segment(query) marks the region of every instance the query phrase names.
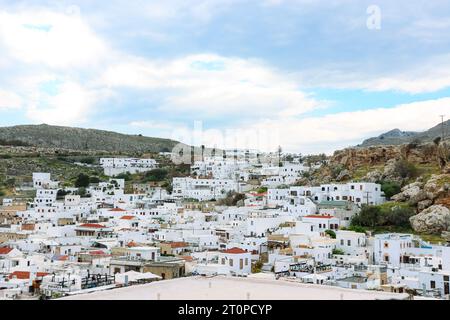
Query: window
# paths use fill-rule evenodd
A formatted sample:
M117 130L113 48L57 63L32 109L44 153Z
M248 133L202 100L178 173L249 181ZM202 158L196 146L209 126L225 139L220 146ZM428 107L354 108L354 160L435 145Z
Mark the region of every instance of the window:
M231 266L232 268L233 264L233 259L229 259L229 266Z
M436 286L435 281L431 280L433 281L430 281L430 285L431 289L435 289Z
M347 245L350 246L351 246L351 240L347 240Z
M342 239L341 238L340 243L343 247L344 243L344 240Z

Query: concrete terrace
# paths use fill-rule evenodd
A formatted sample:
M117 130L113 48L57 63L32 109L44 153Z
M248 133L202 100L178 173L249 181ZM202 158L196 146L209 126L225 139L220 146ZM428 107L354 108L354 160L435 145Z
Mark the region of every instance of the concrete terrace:
M280 280L253 278L243 278L218 276L216 277L189 277L155 282L147 284L71 296L62 298L64 300L189 300L378 300L388 300L393 299L400 300L407 299L409 295L374 291L347 289L336 287L304 284Z

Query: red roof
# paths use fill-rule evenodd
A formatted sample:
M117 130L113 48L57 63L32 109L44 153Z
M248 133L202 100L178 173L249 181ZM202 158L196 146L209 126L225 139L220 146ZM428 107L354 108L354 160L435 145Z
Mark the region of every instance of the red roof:
M81 224L80 227L93 228L105 228L105 226L103 225L92 223L87 223L85 224Z
M329 215L310 215L306 216L303 217L307 218L320 218L329 219L334 217L330 215Z
M130 241L127 245L127 247L134 247L138 246L134 241Z
M136 217L131 215L126 215L124 216L123 216L119 219L126 220L130 220Z
M30 272L28 271L16 271L12 273L9 276L10 279L16 278L19 279L29 279L30 277ZM37 277L43 277L49 274L50 273L42 272L37 272Z
M249 193L252 195L257 197L260 196L261 197L262 196L266 196L267 194L267 192L263 192L265 193Z
M222 251L223 253L234 254L240 254L248 252L240 248L234 247L233 248Z
M168 243L171 246L169 247L173 248L188 247L189 245L188 243L184 242L172 242Z
M12 248L7 247L3 247L1 248L0 249L0 253L1 255L5 255L12 251L14 249Z
M89 251L89 254L94 255L104 255L105 253L104 251L100 250L96 250L92 251Z
M107 211L121 212L125 212L126 210L119 208L114 208Z

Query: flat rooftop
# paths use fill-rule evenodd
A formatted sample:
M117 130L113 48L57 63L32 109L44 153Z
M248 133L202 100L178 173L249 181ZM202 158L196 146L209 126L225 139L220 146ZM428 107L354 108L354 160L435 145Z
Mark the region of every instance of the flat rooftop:
M69 300L374 300L407 299L408 295L376 291L359 290L320 285L304 284L282 280L276 280L261 278L243 278L219 276L209 278L197 276L152 282L148 284L139 285L65 297L60 299Z

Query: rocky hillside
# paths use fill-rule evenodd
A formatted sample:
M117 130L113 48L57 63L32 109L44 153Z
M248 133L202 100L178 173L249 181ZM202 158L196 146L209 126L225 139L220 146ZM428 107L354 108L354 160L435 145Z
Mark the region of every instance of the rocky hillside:
M411 142L422 143L431 142L438 137L442 136L442 126L443 125L439 124L426 131L422 132L402 131L399 129L395 129L388 132L384 133L377 137L370 138L364 141L357 147L364 147L386 145L397 145L411 143ZM447 120L444 124L444 135L448 137L450 130L450 120Z
M320 169L310 175L308 179L311 184L325 183L329 182L360 181L376 182L381 184L383 190L394 204L405 205L413 209L415 213L410 219L411 226L414 231L423 234L447 234L446 238L450 239L450 143L437 141L436 142L419 144L413 143L399 145L373 146L365 148L357 147L336 151ZM302 181L299 183L306 183L309 181Z
M22 143L23 146L31 146L45 148L58 148L78 150L93 150L111 152L134 153L153 152L170 151L178 142L172 140L134 135L127 135L114 132L92 129L88 129L57 126L43 125L23 125L8 127L0 127L0 141L8 142L13 141L15 145Z
M368 166L385 165L391 160L398 160L402 159L412 163L425 165L428 164L434 164L443 170L449 163L450 149L450 144L446 142L441 143L405 144L396 146L392 145L386 146L375 146L364 148L349 148L337 151L333 155L329 160L330 165L341 165L350 171L362 166Z

